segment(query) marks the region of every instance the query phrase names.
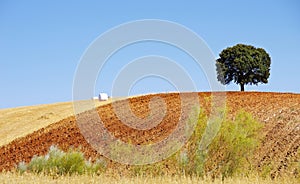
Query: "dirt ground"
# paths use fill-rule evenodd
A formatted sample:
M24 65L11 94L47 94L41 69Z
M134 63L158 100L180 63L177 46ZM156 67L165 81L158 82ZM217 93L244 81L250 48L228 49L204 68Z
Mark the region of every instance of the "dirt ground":
M221 95L226 94L226 103L228 111L232 119L238 110L243 109L251 114L264 125L264 133L262 143L255 155L256 165L258 168L263 170L265 165L272 162L274 166L271 170L272 175L276 176L286 172L297 172L289 170L289 166L299 160L298 150L300 145L300 94L278 93L246 92L228 92ZM67 112L62 116L60 120L53 124L58 118L55 119L49 115L48 123L35 126L25 117L30 117L30 113L22 118L17 119L19 132L17 137L24 136L13 140L13 137L6 141L2 141L2 147L0 147L0 170L9 170L15 167L16 164L22 161L29 162L34 155L45 155L51 145L57 145L65 150L71 147L80 147L87 158L95 158L99 155L86 140L81 133L81 131L96 133L98 121L89 115L92 113L88 111L80 114L80 118L88 123L87 130L79 129L74 116L67 117ZM117 101L112 104L110 103L98 107L97 111L106 129L110 131L114 136L124 141L129 141L134 144L140 145L159 141L167 137L174 129L179 121L184 121L188 118L187 114L190 109L186 109L182 104L180 100L180 95L176 93L149 95L130 98L130 103L131 111L137 116L145 119L150 113L149 103L151 98L155 97L159 97L165 100L166 107L166 111L152 104L155 110L151 112L155 115L164 114L162 121L154 127L146 130L137 130L126 125L124 125L115 112L115 107L122 109L121 113L126 117L128 110L125 101ZM202 107L209 113L211 104L207 102L212 93L191 93L186 95L188 98L186 105L194 102L192 96L197 94ZM9 120L5 121L5 116L1 113L1 122L6 121L9 125ZM159 119L149 119L149 122L155 122ZM132 117L128 116L127 119L131 120ZM24 126L29 126L29 128L21 128ZM42 112L40 116L44 116Z
M62 103L49 104L43 105L29 106L14 108L4 109L0 109L0 146L7 144L18 137L22 137L26 135L49 125L63 119L74 115L73 104L72 102L60 102ZM112 102L112 98L108 101L99 101L95 100L95 106L100 106Z

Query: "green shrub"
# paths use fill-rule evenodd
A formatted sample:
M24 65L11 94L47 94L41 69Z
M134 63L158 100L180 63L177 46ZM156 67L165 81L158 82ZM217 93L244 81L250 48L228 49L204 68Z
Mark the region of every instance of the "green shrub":
M18 165L17 170L22 173L28 170L30 172L39 174L42 173L49 175L63 175L82 174L86 173L91 174L104 171L106 167L106 162L103 160L97 160L94 164L90 160L86 161L82 152L74 150L69 150L68 152L64 152L55 146L51 146L47 155L43 156L34 156L28 165L28 167L23 161Z
M101 173L105 171L107 167L107 161L102 158L98 158L100 159L97 159L95 163L92 163L91 160L85 161L85 165L86 167L85 169L86 173L90 174L99 173L99 172Z
M181 150L178 155L178 161L180 169L180 170L184 172L184 174L190 175L194 175L203 176L204 172L203 167L204 169L205 157L205 153L199 149L202 136L204 132L206 127L207 117L204 112L203 110L195 109L193 110L197 112L198 112L198 116L196 116L190 117L188 124L193 124L192 121L197 121L197 123L193 133L184 149Z
M29 170L35 173L40 173L44 171L45 169L46 171L47 163L47 159L44 157L41 156L37 157L39 156L34 156L31 161L28 165L27 167L28 169Z
M252 168L250 161L252 154L259 144L259 140L260 131L262 126L259 122L255 121L249 113L242 111L239 112L233 120L228 120L225 118L217 118L207 123L208 119L203 111L200 111L197 125L192 136L187 144L177 155L177 165L179 166L179 170L185 174L191 175L216 177L220 176L225 177L229 177L235 175L244 174ZM208 123L211 123L209 128L206 129ZM220 114L225 112L221 110ZM191 119L188 121L196 121Z
M249 171L251 171L252 166L250 161L249 161L255 150L259 144L260 137L260 131L263 125L258 122L248 113L240 110L233 121L227 120L223 121L219 132L211 144L208 150L208 156L207 166L210 170L210 174L214 176L220 175L223 177L229 177L234 175L245 174Z

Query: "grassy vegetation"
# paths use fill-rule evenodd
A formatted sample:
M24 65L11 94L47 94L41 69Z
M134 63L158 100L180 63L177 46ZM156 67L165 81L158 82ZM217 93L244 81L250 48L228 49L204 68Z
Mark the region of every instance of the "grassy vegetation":
M106 168L106 164L104 160L97 160L94 164L89 160L85 160L83 153L79 151L73 150L69 150L68 152L64 152L55 146L51 146L48 154L44 156L34 156L29 164L22 162L18 164L17 171L22 174L27 171L37 174L43 174L52 176L67 175L71 175L78 174L76 175L87 174L97 174L104 171Z
M90 176L88 175L82 175L62 176L55 178L51 176L47 175L38 175L27 173L21 175L16 173L0 173L0 179L1 183L7 184L16 183L41 183L48 184L53 183L80 184L87 183L91 184L94 183L117 184L135 184L150 183L154 183L161 184L159 183L168 184L189 184L193 183L202 184L232 184L234 183L251 184L296 184L300 183L296 179L287 177L279 178L272 180L269 178L264 179L260 177L255 175L246 177L239 177L227 178L223 180L221 178L213 179L204 177L200 177L178 176L180 175L172 176L168 175L160 176L145 176L125 177L111 173Z

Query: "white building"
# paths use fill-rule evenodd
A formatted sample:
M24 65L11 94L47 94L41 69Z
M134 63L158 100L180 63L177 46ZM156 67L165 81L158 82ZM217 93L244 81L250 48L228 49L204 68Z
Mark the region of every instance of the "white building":
M99 95L99 99L98 97L99 101L104 101L108 100L108 95L105 93L100 93Z

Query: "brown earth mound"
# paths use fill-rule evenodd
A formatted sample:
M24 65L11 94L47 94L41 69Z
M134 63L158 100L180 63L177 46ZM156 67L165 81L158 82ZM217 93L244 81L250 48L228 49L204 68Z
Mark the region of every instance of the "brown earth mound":
M264 166L272 162L275 168L271 168L273 176L289 171L289 165L298 160L299 160L297 153L300 145L300 94L269 93L247 92L228 92L226 95L227 108L229 109L230 118L234 117L235 113L241 109L251 113L256 119L264 124L264 137L261 145L255 156L258 168L264 169ZM16 164L22 161L29 162L34 155L45 155L51 145L57 145L66 151L69 147L80 148L84 153L86 157L94 159L99 155L85 139L82 135L74 117L70 117L50 125L24 137L17 139L6 145L0 147L0 170L10 170L16 166ZM97 108L98 113L105 127L116 137L126 142L129 140L134 144L145 144L162 140L172 132L176 126L179 118L184 120L189 117L184 114L189 112L182 111L185 108L181 106L180 95L175 93L160 94L135 97L130 99L130 104L131 110L137 117L144 118L149 115L149 103L151 98L159 96L165 100L166 106L165 116L157 126L147 130L136 130L125 125L122 122L114 112L114 108L112 104L108 104ZM199 99L201 105L208 113L210 110L210 105L207 100L211 95L211 93L198 93ZM88 111L79 115L88 122L92 121ZM118 101L113 104L122 108L124 105L125 101ZM159 108L154 113L158 114L163 112ZM193 93L186 94L187 97ZM126 108L123 113L127 113ZM184 116L180 116L181 111Z

